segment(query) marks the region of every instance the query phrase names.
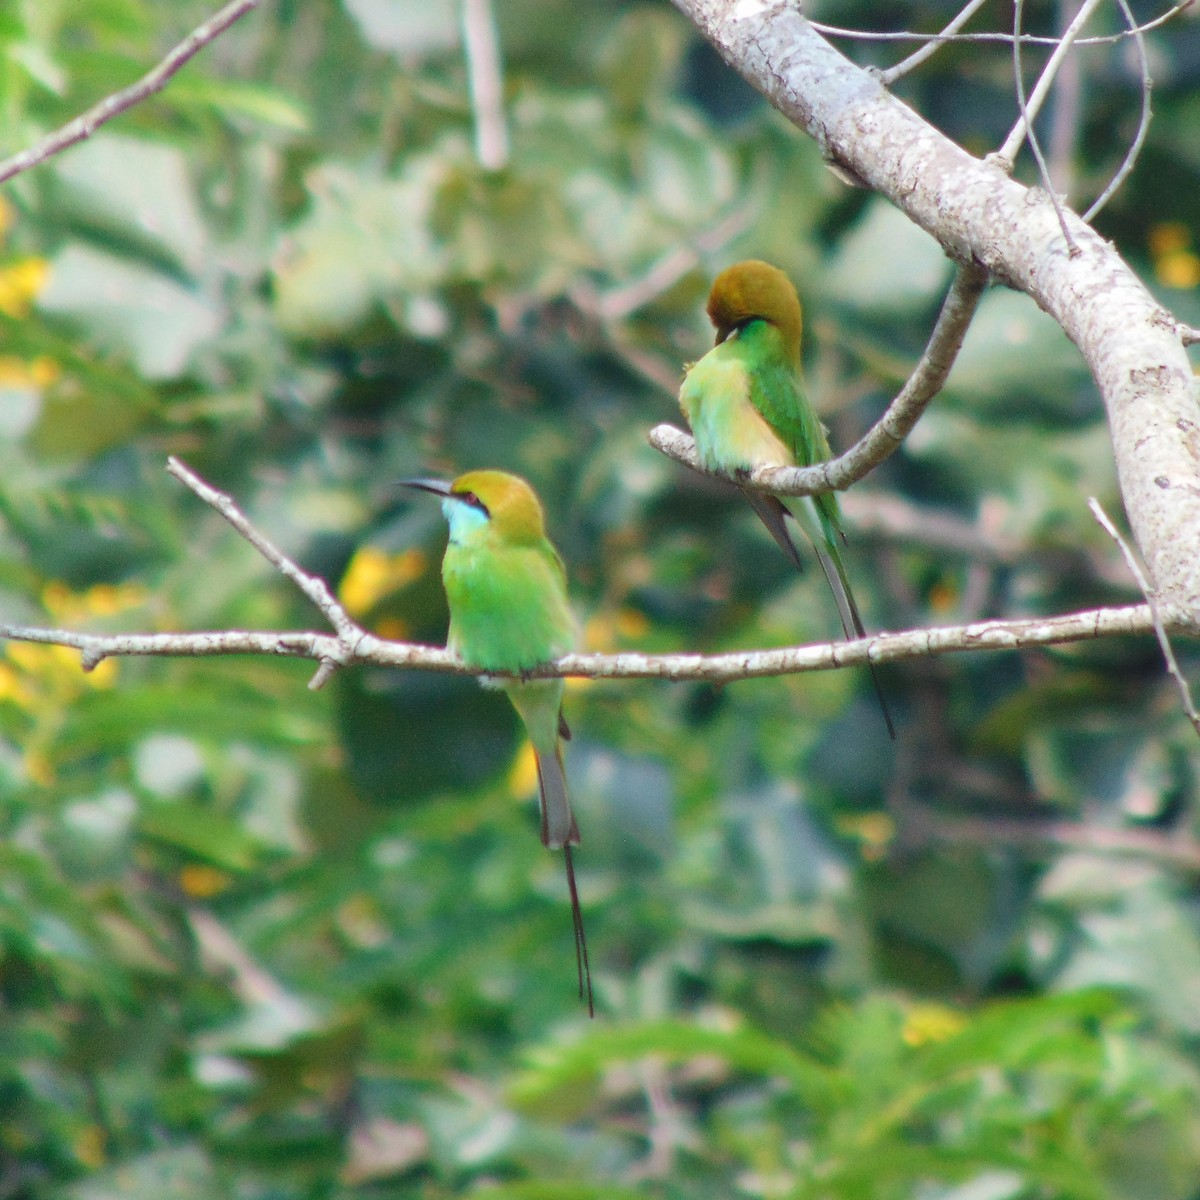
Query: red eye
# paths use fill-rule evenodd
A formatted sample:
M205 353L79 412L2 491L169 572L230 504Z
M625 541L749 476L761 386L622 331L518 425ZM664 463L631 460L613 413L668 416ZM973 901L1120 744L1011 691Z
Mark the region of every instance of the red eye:
M461 493L462 500L467 503L474 506L478 506L479 502L478 497L472 492Z

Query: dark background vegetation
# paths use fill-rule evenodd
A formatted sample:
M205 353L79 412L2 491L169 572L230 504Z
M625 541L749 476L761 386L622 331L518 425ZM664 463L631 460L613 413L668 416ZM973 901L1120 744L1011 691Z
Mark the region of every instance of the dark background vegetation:
M122 660L84 676L73 651L10 643L0 667L0 1198L451 1197L1193 1198L1200 1194L1200 951L1195 743L1149 637L1022 654L964 655L885 669L900 735L893 747L859 671L729 685L570 683L570 774L585 840L577 858L598 1000L594 1023L577 1002L562 862L537 843L529 760L508 704L469 679L359 668L310 693L311 664L262 660ZM676 414L673 384L710 342L702 305L712 273L740 257L770 258L797 279L807 306L807 381L839 448L877 416L920 352L951 271L937 246L885 203L836 182L814 148L731 74L666 3L497 0L512 161L497 173L479 167L456 6L442 0L279 0L234 27L152 101L5 189L0 274L0 612L5 620L106 631L321 627L318 613L162 467L172 452L236 497L264 533L334 585L361 619L390 636L441 643L446 619L437 571L444 532L435 504L396 496L397 478L491 466L525 474L544 498L589 650L716 651L830 639L838 622L817 570L796 578L742 503L652 451L645 431ZM903 449L849 496L849 568L872 630L1044 613L1138 598L1085 498L1121 513L1102 408L1077 352L1026 297L990 292L948 386ZM132 80L212 10L191 0L15 1L0 8L0 109L9 153ZM1200 320L1200 23L1188 15L1152 36L1156 116L1140 166L1098 223L1178 316ZM1117 165L1137 123L1138 83L1128 44L1082 50L1077 119L1052 108L1075 198L1094 196ZM1007 47L948 47L898 90L975 153L996 147L1017 113ZM953 5L827 3L809 15L863 28L937 29ZM697 245L699 259L661 287L640 285L664 256ZM1029 27L1053 33L1062 13L1035 3ZM901 52L853 42L857 61L891 62ZM1012 11L997 3L975 26L1008 29ZM939 520L968 548L946 548Z

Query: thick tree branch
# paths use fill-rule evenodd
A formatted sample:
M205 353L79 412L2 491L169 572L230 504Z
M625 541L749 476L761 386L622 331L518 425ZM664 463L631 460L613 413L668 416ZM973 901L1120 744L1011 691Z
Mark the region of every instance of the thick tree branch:
M907 382L876 423L852 448L835 458L804 468L761 467L736 480L739 484L781 495L804 495L847 488L864 477L901 445L929 404L945 383L987 282L987 272L976 264L960 265L923 354ZM652 428L648 439L658 450L701 473L709 473L699 464L691 437L666 424Z
M150 72L134 84L106 98L78 117L34 145L0 163L0 184L92 135L101 126L159 91L194 56L239 19L258 5L261 0L233 0L180 43Z
M1084 354L1106 404L1121 487L1130 523L1159 595L1194 629L1200 620L1200 494L1200 422L1193 375L1175 319L1165 313L1115 251L1073 212L1065 215L1078 255L1071 256L1051 204L1042 193L1009 179L1002 170L967 154L829 45L787 0L673 0L728 62L819 143L827 157L891 200L960 261L980 263L1004 282L1028 294L1059 323Z

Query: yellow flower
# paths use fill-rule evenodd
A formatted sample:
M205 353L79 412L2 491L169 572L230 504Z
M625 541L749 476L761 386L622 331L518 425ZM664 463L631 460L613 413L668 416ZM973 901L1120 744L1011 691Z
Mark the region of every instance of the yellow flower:
M524 741L510 769L507 780L508 791L514 798L524 798L536 791L538 784L536 757L532 745L529 741Z
M364 546L355 553L338 588L339 598L348 612L357 617L369 611L384 597L406 586L425 572L427 564L426 554L414 547L396 555L389 555L376 547Z
M143 605L147 596L143 585L132 582L115 585L106 583L96 584L83 593L72 592L62 581L49 581L43 588L41 598L43 606L50 615L61 622L71 624L85 621L91 617L107 617Z
M84 1127L75 1137L73 1148L77 1160L85 1167L95 1169L102 1167L106 1161L106 1151L107 1139L105 1131L101 1126L93 1124Z
M866 861L878 861L895 835L895 823L892 817L884 812L874 812L838 818L836 825L839 832L847 836L859 838L861 845L861 854Z
M908 1045L914 1047L926 1044L944 1042L958 1034L968 1023L964 1015L944 1006L936 1004L913 1005L907 1013L901 1039Z
M1189 289L1200 285L1200 257L1194 251L1190 232L1187 226L1180 222L1162 222L1152 227L1148 237L1148 246L1157 279L1166 286L1179 289Z
M183 866L179 872L178 878L181 889L190 897L197 899L205 899L213 897L226 889L229 884L229 878L227 874L211 866L199 864Z
M22 318L28 315L34 299L44 287L49 275L49 266L45 259L33 257L20 260L0 268L0 312L15 318Z

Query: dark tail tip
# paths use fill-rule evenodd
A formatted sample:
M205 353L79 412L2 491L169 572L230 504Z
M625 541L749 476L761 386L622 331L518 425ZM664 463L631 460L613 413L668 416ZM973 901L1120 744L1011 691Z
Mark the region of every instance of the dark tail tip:
M563 846L572 911L580 1000L586 999L589 1018L595 1018L594 1002L585 932L575 877L571 846L568 844Z

